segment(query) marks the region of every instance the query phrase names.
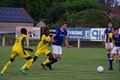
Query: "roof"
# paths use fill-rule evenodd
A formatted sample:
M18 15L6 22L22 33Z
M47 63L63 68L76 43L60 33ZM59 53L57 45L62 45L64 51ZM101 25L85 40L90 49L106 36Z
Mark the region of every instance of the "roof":
M120 9L118 8L112 8L111 10L111 14L115 16L120 16Z
M14 22L27 23L34 23L34 20L32 18L27 12L24 8L19 8L5 7L0 7L0 22Z

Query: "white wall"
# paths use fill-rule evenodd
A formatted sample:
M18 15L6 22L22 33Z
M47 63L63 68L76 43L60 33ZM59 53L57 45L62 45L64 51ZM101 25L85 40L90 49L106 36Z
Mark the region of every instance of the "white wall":
M10 32L15 32L17 26L22 26L29 27L33 27L35 25L32 23L16 23L4 22L0 22L0 33L7 32L7 33Z

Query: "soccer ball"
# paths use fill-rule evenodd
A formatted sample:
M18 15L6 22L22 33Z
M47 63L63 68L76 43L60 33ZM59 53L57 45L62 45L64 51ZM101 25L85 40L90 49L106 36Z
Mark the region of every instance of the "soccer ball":
M104 67L102 66L98 66L97 69L98 72L102 73L104 71Z

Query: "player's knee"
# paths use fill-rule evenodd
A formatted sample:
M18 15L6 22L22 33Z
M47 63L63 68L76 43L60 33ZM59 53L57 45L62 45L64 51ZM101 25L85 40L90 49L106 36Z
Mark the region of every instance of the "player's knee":
M32 59L27 60L32 63L33 63L34 60Z
M10 58L10 60L12 63L15 59L14 58Z
M50 61L54 59L54 55L50 53L46 56L48 56Z
M32 59L32 57L30 56L24 59L28 60Z
M34 56L33 60L33 64L38 58L37 56Z

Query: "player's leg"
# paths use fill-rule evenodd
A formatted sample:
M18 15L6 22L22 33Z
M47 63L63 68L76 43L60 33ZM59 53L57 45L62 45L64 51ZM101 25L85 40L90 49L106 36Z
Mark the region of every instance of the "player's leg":
M28 60L27 61L19 70L21 71L19 72L23 72L21 73L25 75L28 74L24 71L27 70L31 67L33 60L31 56L30 56L24 59Z
M119 55L115 54L114 53L113 58L114 63L116 63L118 60L118 56Z
M119 72L120 70L120 47L118 51L118 55L119 65Z
M7 69L10 65L12 62L13 64L14 59L16 58L17 54L16 52L12 52L11 55L10 60L6 63L1 72L2 75Z
M55 55L54 59L49 62L49 65L51 65L55 63L59 60L61 59L62 50L61 46L53 46L55 45L52 46L54 57Z
M109 60L109 70L113 70L113 55L117 53L116 49L117 51L117 47L114 47L111 52Z
M114 54L113 57L113 62L117 62L118 58L117 54ZM113 43L109 43L110 49L110 54L113 48Z
M107 53L108 60L110 57L110 51L111 53L110 47L108 43L105 43L105 46Z
M23 53L19 54L21 57L27 60L25 64L20 68L20 72L22 72L22 74L26 75L26 74L25 70L30 68L33 62L33 59L27 51L25 51L26 54Z
M57 48L54 52L54 54L57 60L61 60L62 51L62 47L61 46L57 46Z
M44 54L48 57L45 61L41 62L45 65L50 62L50 61L54 59L54 57L50 50L46 49L44 50Z
M37 49L37 51L36 51L34 56L33 59L33 63L36 61L41 54L42 52L42 50Z
M49 62L54 59L54 57L51 52L50 50L46 49L45 48L44 53L48 58L44 61L41 63L41 65L46 71L46 67L50 67L48 68L51 69L52 71L52 69L51 65L48 65Z

